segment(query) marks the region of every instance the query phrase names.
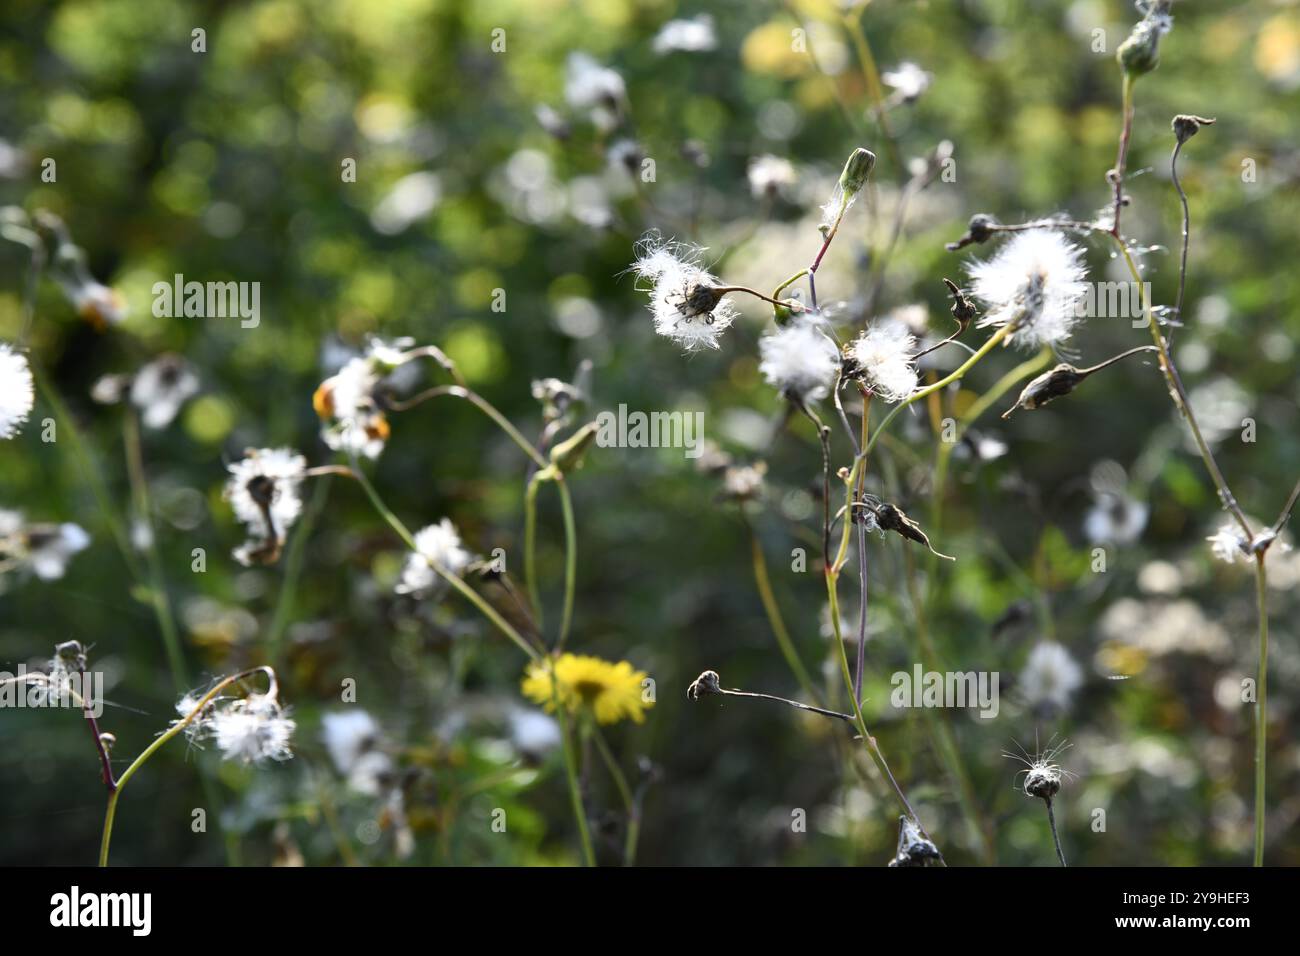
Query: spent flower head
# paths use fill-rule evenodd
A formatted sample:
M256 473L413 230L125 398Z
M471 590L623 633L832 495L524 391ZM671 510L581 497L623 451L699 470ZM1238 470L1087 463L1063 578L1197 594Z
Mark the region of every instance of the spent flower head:
M132 379L130 390L130 401L140 412L143 425L155 430L164 428L172 422L185 402L199 391L199 379L193 365L180 355L168 353L143 366Z
M884 321L872 324L844 348L845 376L859 381L885 402L897 402L907 398L917 387L917 374L914 364L916 352L916 339L901 321Z
M704 249L662 238L657 232L650 232L637 242L637 256L630 269L638 278L638 288L649 293L655 331L681 345L688 351L703 347L718 348L719 335L731 326L737 315L736 310L719 290L721 282L701 266Z
M1082 248L1066 239L1057 229L1037 228L1017 233L991 259L974 263L970 269L973 295L984 302L988 312L977 322L978 327L1011 327L1006 341L1027 348L1058 345L1069 336L1078 318L1079 305L1087 293L1086 278Z
M250 539L233 554L241 564L272 563L277 559L288 530L300 515L302 507L300 487L307 471L304 457L289 448L247 450L243 459L228 466L230 476L223 492L237 519L248 528Z
M400 581L396 587L397 593L425 597L440 593L445 582L434 568L439 568L453 575L462 575L474 559L474 555L464 547L457 529L449 519L443 518L439 523L427 526L414 534L415 550L407 558Z
M1073 694L1083 685L1083 671L1070 653L1060 643L1044 639L1033 648L1020 675L1020 690L1030 708L1056 712L1068 709Z
M840 354L834 342L813 322L803 321L793 323L768 334L761 339L759 345L761 359L759 369L765 380L786 397L798 404L819 401L827 396L834 383L840 367Z

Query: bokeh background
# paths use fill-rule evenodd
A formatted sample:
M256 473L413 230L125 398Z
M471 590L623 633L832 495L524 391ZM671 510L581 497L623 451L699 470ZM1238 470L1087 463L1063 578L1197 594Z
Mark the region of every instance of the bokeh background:
M578 856L558 754L525 757L511 735L524 659L458 600L421 605L393 594L403 550L355 486L337 480L310 485L308 512L290 540L294 568L243 569L228 556L242 536L221 496L226 464L248 446L289 445L329 462L309 398L340 355L372 334L436 343L529 435L542 423L529 383L593 362L589 409L704 410L707 435L741 460L767 460L766 492L749 510L799 653L820 681L828 651L816 561L820 451L805 421L765 447L781 402L757 374L756 340L771 314L750 305L719 351L687 356L655 334L627 268L646 229L707 245L715 272L769 290L817 251L816 213L853 146L879 154L874 191L852 210L818 280L847 330L859 322L905 176L881 134L845 15L859 20L882 72L910 60L933 74L932 86L887 114L903 162L952 141L956 175L916 196L871 315L919 305L938 335L949 327L942 276L960 278L971 251L945 252L977 211L1009 221L1062 212L1086 219L1105 203L1118 130L1117 47L1137 17L1129 4L1096 0L873 0L869 3L633 0L264 0L8 0L0 17L0 202L61 215L96 277L127 297L129 318L104 332L81 320L53 282L42 281L28 347L83 436L43 444L37 422L55 414L46 390L25 433L0 447L0 504L42 521L77 521L94 539L57 582L7 575L0 586L0 663L41 663L57 641L80 639L110 682L104 727L117 735L119 769L169 721L177 694L146 584L131 577L86 474L99 475L121 522L130 512L120 407L92 403L91 385L169 351L188 357L202 385L169 428L144 433L144 455L163 568L191 682L274 659L299 726L294 761L249 771L174 742L133 781L119 809L113 856L117 864L574 863ZM1040 807L1017 792L1008 749L1064 735L1071 779L1057 805L1067 855L1079 865L1235 864L1249 861L1253 720L1238 687L1255 669L1250 569L1215 562L1205 542L1222 518L1156 369L1135 360L1044 411L975 425L984 447L957 450L942 503L941 566L896 540L874 539L867 720L949 862L1052 863ZM595 449L573 482L580 542L575 650L632 662L655 678L659 697L645 724L613 727L612 746L645 795L640 863L883 865L894 852L898 814L885 791L844 772L834 725L771 704L685 700L686 684L710 667L731 687L798 695L761 609L739 510L678 450ZM1194 215L1187 305L1175 351L1235 490L1255 521L1272 521L1300 470L1295 364L1300 280L1292 255L1299 220L1300 5L1280 0L1177 5L1159 70L1139 83L1127 221L1158 302L1171 303L1177 278L1178 204L1167 174L1173 113L1218 117L1186 148L1181 168ZM472 407L442 400L399 415L373 481L409 525L452 517L473 549L519 555L524 461ZM13 865L90 863L98 845L104 798L85 728L73 713L0 711L0 861ZM943 712L992 847L972 838L924 718L889 706L889 675L916 663L918 607L946 668L1003 674L1000 717ZM1297 556L1273 555L1269 863L1300 862L1300 751L1295 740ZM350 677L400 765L414 852L402 859L383 803L348 789L325 756L319 728ZM920 409L898 419L872 483L919 517L932 513L933 420ZM261 283L263 321L154 318L150 287L174 275ZM1050 635L1070 651L1086 678L1067 706L1048 713L1017 696L1017 677L1036 642ZM610 130L565 103L566 60L579 51L616 70L626 82L626 112ZM602 860L615 861L623 824L618 795L595 763L587 791ZM0 245L0 340L19 336L28 254ZM1095 319L1073 342L1088 361L1148 340L1123 319ZM556 608L562 556L558 505L544 492L540 554L548 600ZM713 16L712 49L656 52L654 39L671 19ZM778 197L754 197L746 168L763 153L790 159L797 177ZM1000 351L945 399L944 415L961 411L1021 357ZM1110 530L1104 574L1091 570L1098 508L1119 501L1141 519ZM1093 277L1122 279L1106 247L1090 250ZM622 140L653 161L653 182L627 167ZM808 549L809 571L791 571L791 548ZM207 833L191 832L194 807L210 810ZM191 573L191 549L206 549L207 572ZM57 182L40 181L43 158L57 160ZM493 809L507 810L507 834L491 831ZM206 29L206 53L191 51L193 29ZM841 598L856 609L852 573Z

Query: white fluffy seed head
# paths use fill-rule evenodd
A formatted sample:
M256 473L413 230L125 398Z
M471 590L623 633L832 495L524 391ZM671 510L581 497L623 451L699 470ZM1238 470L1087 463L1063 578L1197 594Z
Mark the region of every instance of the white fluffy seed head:
M14 350L7 344L0 343L0 440L9 439L17 435L30 414L34 403L33 377L25 356Z
M902 322L888 321L874 324L861 333L847 348L852 373L873 391L874 395L888 402L898 402L908 397L917 388L917 373L913 365L916 348L916 339Z
M765 380L784 395L799 402L815 402L825 398L833 385L840 365L839 353L834 343L812 323L798 322L764 336L759 343L761 359L759 369Z
M1220 527L1215 534L1206 539L1210 542L1212 553L1217 558L1230 564L1240 560L1247 563L1251 560L1249 543L1239 529L1234 523L1226 523Z
M651 311L656 332L680 344L689 352L702 347L718 348L719 337L735 320L737 313L729 301L715 291L722 283L701 267L703 249L664 239L656 233L649 233L636 244L637 256L630 269L638 278L638 289L649 293Z
M971 267L972 293L985 304L987 311L977 324L981 327L1013 326L1007 341L1028 348L1058 345L1069 336L1079 317L1079 306L1088 291L1082 248L1066 239L1058 230L1042 228L1016 233L991 260L976 263Z
M434 569L433 564L455 575L461 575L474 559L473 554L463 547L458 531L449 519L444 518L439 523L422 528L414 537L416 548L407 558L400 582L396 587L397 593L424 597L436 593L441 587L443 580Z
M243 459L228 466L230 474L224 493L237 519L246 526L253 540L235 555L247 557L261 545L273 539L280 542L301 513L302 505L300 486L305 477L306 459L289 448L269 449L249 449Z
M796 173L794 167L789 160L768 154L752 158L748 166L747 175L752 194L757 199L769 198L778 195L796 183Z
M296 725L273 696L254 694L242 699L232 701L214 710L209 719L209 732L224 758L245 763L259 763L267 759L279 761L291 759L290 741Z

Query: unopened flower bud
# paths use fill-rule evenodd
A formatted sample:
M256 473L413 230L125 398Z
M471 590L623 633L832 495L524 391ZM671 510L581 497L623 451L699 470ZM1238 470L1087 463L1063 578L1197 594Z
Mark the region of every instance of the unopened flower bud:
M706 670L693 682L689 686L687 692L688 699L698 700L701 695L715 694L720 692L720 677L716 671Z
M563 475L581 466L586 453L596 437L599 427L596 422L589 422L567 439L551 449L550 458L553 467Z
M875 165L876 157L872 152L864 148L858 147L846 162L839 180L839 185L847 199L852 199L865 185Z

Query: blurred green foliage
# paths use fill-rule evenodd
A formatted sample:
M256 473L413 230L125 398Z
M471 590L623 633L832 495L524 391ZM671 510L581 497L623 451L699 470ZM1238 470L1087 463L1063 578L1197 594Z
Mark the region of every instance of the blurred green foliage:
M395 860L381 807L341 786L319 741L319 722L346 677L401 750L418 862L529 864L577 860L559 756L521 773L504 724L525 662L459 600L423 608L393 596L402 547L351 482L317 482L292 541L301 569L243 569L227 556L241 534L221 496L225 464L248 446L296 446L314 463L329 461L310 402L328 347L361 346L369 333L435 343L529 436L541 426L529 382L594 362L591 413L606 408L705 410L707 434L743 458L760 454L749 437L781 407L757 374L755 340L767 317L754 307L717 352L687 356L654 333L626 269L646 228L705 244L723 277L775 260L777 272L752 280L768 290L816 254L815 209L853 146L877 151L877 194L851 211L818 287L854 321L904 173L888 159L840 6L830 2L615 0L266 0L236 4L179 0L8 0L0 17L0 137L26 158L0 178L0 202L60 214L99 278L124 292L132 311L123 326L101 333L79 319L51 282L41 284L29 347L39 374L64 397L88 451L77 455L67 424L48 445L36 424L55 414L44 390L27 430L0 448L0 504L42 521L78 521L95 539L60 581L9 581L0 596L0 662L8 670L76 637L111 679L106 717L122 766L170 720L176 695L146 585L130 576L87 477L100 476L121 521L129 499L120 408L92 404L91 384L171 350L196 364L203 391L167 431L146 433L144 450L170 601L178 610L190 682L281 656L284 693L300 725L293 762L248 772L176 742L146 768L120 805L113 860L122 864L269 863L293 843L311 865ZM1040 810L1018 792L1005 750L1059 733L1074 741L1058 812L1072 864L1244 863L1250 844L1251 709L1226 704L1216 685L1255 673L1249 571L1213 564L1203 539L1218 526L1214 496L1152 365L1133 362L1046 410L975 426L1011 449L995 462L955 456L936 545L960 560L939 566L895 539L874 539L866 720L950 863L981 861L922 716L889 707L889 675L916 663L919 610L947 668L1002 672L1004 708L996 721L944 712L1001 863L1051 863ZM687 702L681 691L706 667L730 686L797 696L753 586L746 527L678 450L596 449L571 482L579 518L576 649L647 669L659 693L645 726L618 726L610 738L630 774L649 761L639 860L649 864L883 864L892 855L898 815L886 792L843 772L830 723L766 704ZM1300 470L1294 344L1300 336L1300 273L1289 259L1299 217L1300 9L1262 1L1178 7L1159 70L1139 82L1126 226L1140 243L1156 302L1174 301L1180 210L1167 173L1174 112L1218 117L1185 149L1180 168L1193 213L1186 324L1175 340L1190 388L1227 379L1259 429L1253 444L1229 421L1219 454L1242 503L1257 521L1272 520ZM957 178L928 188L889 265L878 311L922 302L937 333L948 329L942 276L961 277L966 256L943 250L977 211L1011 222L1063 211L1085 219L1106 203L1118 129L1119 75L1112 54L1136 17L1128 4L1095 0L873 0L855 12L882 70L910 59L935 75L931 89L888 115L904 159L953 141ZM450 516L474 550L520 556L524 460L473 407L443 398L399 415L373 481L412 528ZM0 711L0 862L89 863L97 848L104 801L93 754L75 713ZM790 572L792 548L818 553L820 457L814 432L797 418L771 451L765 505L751 510L796 647L817 676L831 646L820 633L821 574ZM1300 863L1294 562L1279 553L1274 603L1270 862ZM1101 575L1083 531L1091 468L1117 461L1151 516L1139 542L1109 552ZM189 279L261 282L263 321L155 318L150 287L180 272ZM881 445L872 487L926 516L935 437L919 407ZM1088 674L1069 712L1046 719L1015 703L1014 676L1047 626ZM564 106L565 57L583 50L625 77L629 115L609 134ZM703 12L716 18L717 49L658 55L650 42L666 21ZM0 340L19 336L27 252L0 245ZM595 763L588 792L602 858L614 860L623 823L617 794ZM800 186L775 204L752 198L746 164L766 152L795 162ZM544 491L540 561L550 613L557 614L563 555L558 504ZM377 212L405 176L435 175L428 211L395 228ZM1146 340L1124 320L1096 320L1073 343L1091 361ZM1000 351L945 400L944 414L965 408L1017 360ZM608 146L630 136L656 164L653 183L609 166ZM567 138L551 136L534 116L547 103L571 123ZM996 631L993 624L1017 601L1031 602L1027 623ZM1105 245L1090 252L1094 275L1122 279ZM216 806L207 834L191 833L191 808ZM591 195L609 210L605 225L578 218ZM1193 637L1223 632L1227 650L1199 653ZM206 549L207 572L190 573L192 548ZM493 809L507 810L508 834L491 832ZM1169 607L1186 599L1197 613L1169 621ZM1157 653L1143 639L1160 630L1173 645ZM791 832L793 809L808 811L807 833ZM40 181L43 158L57 162L57 182ZM206 29L206 53L191 51L193 29ZM840 599L856 615L852 573ZM815 61L791 38L805 28Z

